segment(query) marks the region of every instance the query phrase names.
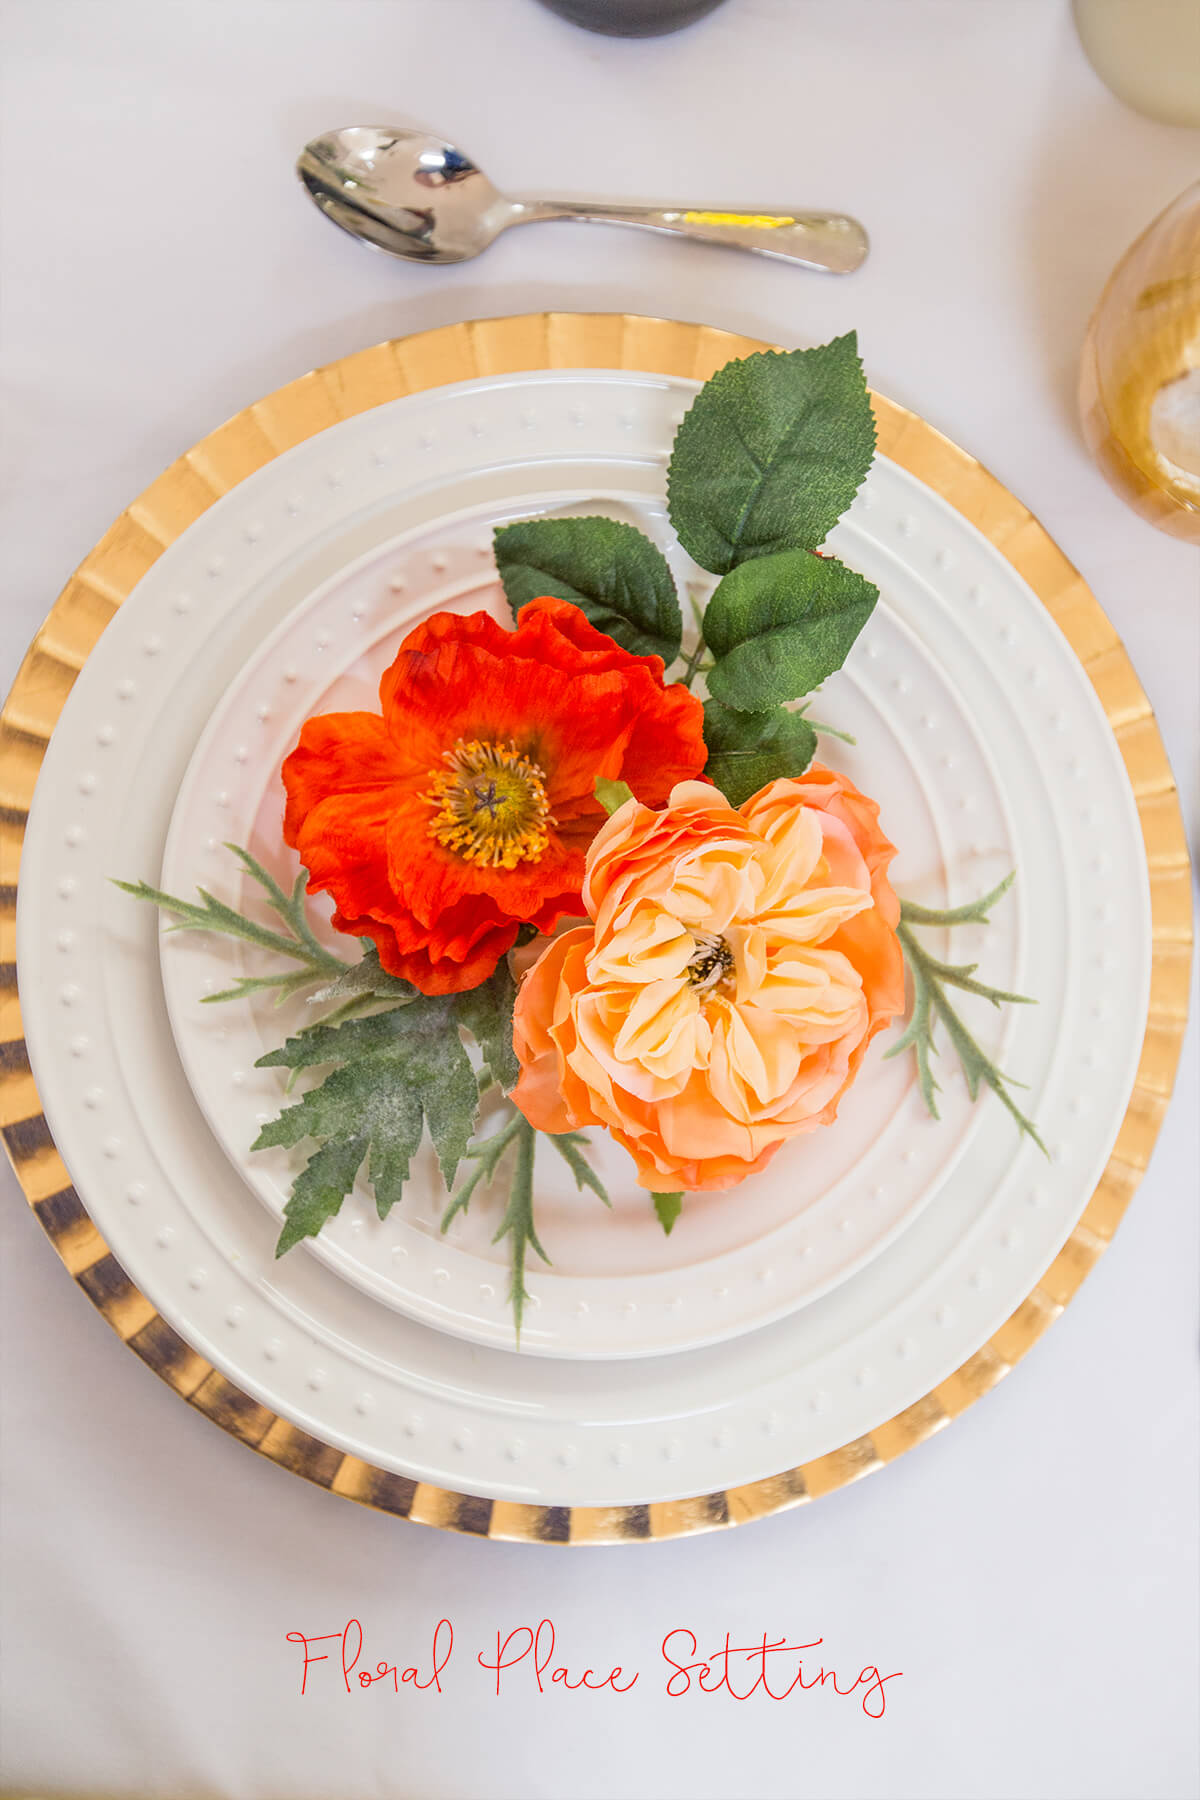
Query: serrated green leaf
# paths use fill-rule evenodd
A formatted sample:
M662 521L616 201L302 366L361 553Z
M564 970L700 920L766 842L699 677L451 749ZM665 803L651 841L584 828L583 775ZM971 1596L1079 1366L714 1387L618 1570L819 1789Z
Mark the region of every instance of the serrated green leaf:
M372 944L366 949L357 963L347 965L338 977L310 997L312 1005L330 1002L342 1003L352 1000L372 998L402 1000L414 998L418 991L411 983L384 970L381 965L377 948Z
M335 1140L317 1150L293 1185L292 1193L285 1208L285 1224L276 1245L275 1254L278 1258L307 1236L315 1236L326 1222L339 1211L344 1198L352 1186L367 1149L368 1141L366 1135Z
M680 606L670 569L660 550L635 527L600 516L528 520L499 529L494 535L496 563L510 604L516 614L532 599L550 594L578 605L593 626L635 655L657 655L669 664L679 652L682 624Z
M665 1234L669 1236L682 1210L683 1192L673 1192L671 1193L654 1193L652 1197L655 1210Z
M277 1254L313 1234L338 1211L365 1157L381 1219L400 1196L426 1125L448 1188L469 1142L478 1100L476 1077L460 1038L454 1007L456 996L422 998L339 1026L313 1026L260 1059L257 1066L307 1069L330 1063L336 1065L323 1081L263 1128L252 1148L289 1147L313 1138L320 1146L294 1185Z
M709 752L704 772L734 806L739 806L768 783L781 777L799 777L808 766L816 749L816 732L803 715L777 707L768 712L738 712L711 698L705 704L704 738Z
M705 638L717 661L707 677L711 696L738 711L754 712L807 694L841 666L879 597L877 587L838 561L801 551L787 551L738 566L717 585L705 614Z
M458 1023L470 1031L480 1048L486 1066L492 1076L506 1092L514 1085L521 1072L512 1044L512 1021L516 987L506 959L502 959L491 977L479 986L455 997L453 1010Z
M876 432L854 332L821 347L789 352L761 352L724 366L705 384L678 429L668 472L668 504L671 521L685 549L703 567L720 575L754 558L790 549L815 549L850 504L872 461Z

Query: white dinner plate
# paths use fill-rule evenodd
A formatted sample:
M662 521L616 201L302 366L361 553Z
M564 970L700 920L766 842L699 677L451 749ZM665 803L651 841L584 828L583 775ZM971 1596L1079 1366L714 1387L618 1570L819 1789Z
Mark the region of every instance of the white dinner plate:
M596 1214L576 1230L591 1202L550 1185L540 1201L554 1272L532 1267L531 1309L520 1356L504 1343L503 1274L482 1231L443 1241L429 1194L380 1228L357 1194L328 1242L273 1260L278 1188L246 1179L238 1100L215 1100L194 1028L197 961L213 952L177 938L165 960L184 1058L174 1050L156 948L159 926L106 879L157 878L172 815L215 805L265 832L274 759L305 711L370 678L461 549L477 558L455 603L482 593L478 535L493 520L605 499L640 508L660 531L664 455L695 384L607 370L503 375L406 397L344 421L280 455L207 510L149 569L89 655L47 750L23 852L18 953L29 1056L56 1142L98 1226L127 1273L196 1350L283 1416L364 1460L444 1487L581 1506L653 1501L747 1482L833 1449L910 1404L966 1359L1012 1311L1051 1260L1091 1195L1131 1090L1146 1012L1150 938L1145 856L1126 774L1098 700L1054 622L1004 558L939 496L882 459L833 544L881 588L882 603L843 674L821 696L821 715L859 737L821 750L879 799L899 845L896 884L919 899L959 901L991 884L1014 862L1019 884L991 927L954 936L987 975L1037 996L1038 1006L977 1021L984 1040L1029 1087L1048 1162L991 1098L970 1110L947 1062L939 1126L919 1115L909 1068L875 1058L836 1126L819 1135L827 1164L814 1174L795 1145L796 1212L765 1188L753 1222L728 1220L728 1195L687 1212L668 1242L619 1183L617 1219ZM231 721L251 697L246 672L310 626L345 665L309 673L300 715L263 691L240 738ZM356 671L338 614L361 590L381 604ZM429 577L409 614L389 585L410 557L429 556ZM210 787L205 756L249 751L244 786ZM227 865L179 825L209 886ZM227 1019L234 1049L253 1048L260 1021ZM929 1181L904 1183L928 1153Z
M886 1060L881 1039L842 1108L837 1127L789 1142L766 1170L734 1192L692 1195L668 1240L624 1151L596 1132L589 1152L605 1179L614 1210L579 1192L564 1163L543 1149L536 1168L537 1219L551 1267L533 1261L528 1284L536 1315L523 1348L546 1354L625 1357L700 1347L780 1317L844 1280L897 1234L947 1178L980 1122L961 1081L949 1088L936 1129L918 1091L913 1060ZM371 553L332 578L282 623L239 673L209 723L185 776L168 836L161 886L184 896L201 886L256 912L256 884L226 848L229 839L246 846L289 890L300 865L282 843L281 763L313 712L378 708L378 681L408 629L435 609L487 610L510 623L490 549L492 530L509 516L494 506ZM854 748L826 738L824 752L883 800L885 825L905 851L898 867L926 898L991 887L1020 854L994 765L949 678L905 625L902 607L882 607L846 671L821 695L821 712L856 738ZM354 1285L434 1325L478 1341L514 1345L504 1245L492 1243L506 1202L502 1183L476 1199L445 1238L438 1227L448 1197L427 1144L401 1204L381 1223L365 1183L310 1247ZM261 952L173 931L163 936L164 985L176 1040L192 1088L226 1153L278 1222L306 1150L250 1152L261 1125L286 1103L286 1072L253 1065L307 1018L303 999L279 1009L270 993L214 1007L204 997L268 966ZM1010 992L1022 979L1016 907L987 936L988 965ZM618 512L672 547L663 509L607 493L576 501L575 510ZM940 715L934 744L906 730L915 706L917 718ZM329 930L328 945L353 960L360 946ZM681 581L703 574L675 552Z

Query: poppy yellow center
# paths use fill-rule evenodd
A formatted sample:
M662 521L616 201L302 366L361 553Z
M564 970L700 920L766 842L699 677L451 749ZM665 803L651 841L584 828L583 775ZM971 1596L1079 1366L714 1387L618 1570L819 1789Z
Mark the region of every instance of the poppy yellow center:
M512 743L461 739L442 757L447 767L435 775L430 790L423 796L436 809L428 827L429 836L470 863L510 870L525 862L537 862L547 849L552 818L546 793L544 771Z

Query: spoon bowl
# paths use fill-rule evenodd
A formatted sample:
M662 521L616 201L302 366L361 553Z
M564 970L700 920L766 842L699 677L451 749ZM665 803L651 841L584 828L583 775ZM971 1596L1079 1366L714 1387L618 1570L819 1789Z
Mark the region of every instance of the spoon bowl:
M515 208L461 150L431 134L406 127L351 127L321 135L305 146L296 169L315 204L338 226L374 247L409 259L441 263L461 262L479 254L512 219Z
M851 273L867 255L868 239L857 221L834 213L721 211L551 199L522 199L503 195L458 147L415 126L349 126L320 135L304 147L296 171L317 207L340 228L375 248L405 259L434 263L456 263L478 255L511 225L555 219L625 224L743 249L835 273Z

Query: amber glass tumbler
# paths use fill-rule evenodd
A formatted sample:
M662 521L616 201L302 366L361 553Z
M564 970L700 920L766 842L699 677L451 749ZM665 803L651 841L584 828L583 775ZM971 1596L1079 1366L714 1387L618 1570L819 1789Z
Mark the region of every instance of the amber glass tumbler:
M1179 196L1132 246L1113 272L1092 319L1084 347L1080 395L1083 430L1090 449L1111 485L1141 514L1164 531L1200 544L1200 186L1198 182Z

